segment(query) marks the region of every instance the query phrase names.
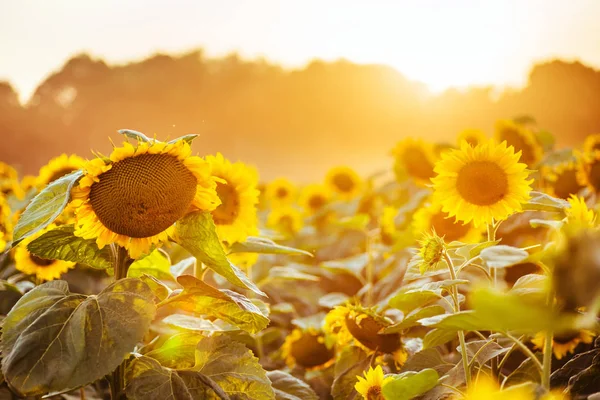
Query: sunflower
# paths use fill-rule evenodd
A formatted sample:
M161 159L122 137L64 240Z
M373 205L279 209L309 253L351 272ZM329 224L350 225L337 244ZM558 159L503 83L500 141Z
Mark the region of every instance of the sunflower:
M39 188L43 188L51 182L64 176L74 171L81 169L85 163L84 159L76 155L71 155L63 154L52 159L44 166L39 171L37 179L36 177L35 185Z
M419 268L422 275L427 271L436 269L438 264L441 262L445 249L445 241L437 235L435 231L431 233L424 233L423 238L419 241L420 247L419 251L416 257L420 258Z
M521 152L521 157L520 161L530 166L537 164L541 159L543 155L543 150L533 132L521 125L509 120L501 120L496 123L496 138L498 142L507 142L508 146L512 146L517 152Z
M385 206L379 220L381 235L382 242L387 245L393 244L398 230L396 226L395 220L399 210L395 207L389 206Z
M331 192L327 186L319 184L310 184L303 188L300 194L298 202L305 210L310 215L315 214L322 210L331 200Z
M488 138L482 130L476 129L466 129L459 133L457 140L458 146L461 146L462 142L465 141L470 145L474 147L480 144L487 142Z
M11 239L12 228L11 213L10 207L3 196L0 196L0 253L6 249L7 244Z
M366 400L384 400L384 397L382 393L382 386L393 378L389 377L385 377L381 366L378 365L374 370L371 365L368 371L363 372L364 378L360 376L357 376L357 382L354 387L357 392Z
M417 182L423 184L428 184L433 176L435 176L434 170L435 158L432 146L428 143L421 140L415 140L411 138L407 138L398 143L392 152L395 158L394 170L398 179L401 180L406 173ZM446 150L440 153L446 153Z
M544 178L544 182L546 190L550 195L561 198L566 199L571 195L579 193L585 186L580 183L577 176L578 167L574 161L570 160L551 166L547 166L541 169Z
M583 148L585 153L593 153L597 151L600 151L600 134L593 134L587 136L584 142Z
M333 192L337 194L342 199L349 200L361 193L363 183L359 175L352 168L345 166L339 166L331 169L328 172L325 179L326 186Z
M596 215L594 211L588 208L584 198L572 194L568 201L570 207L565 209L567 217L567 223L571 226L582 228L594 228L596 220Z
M337 306L328 313L325 318L325 332L332 336L335 340L340 348L344 347L352 341L360 347L368 351L379 351L387 354L391 354L398 365L402 365L406 360L408 355L402 344L401 335L397 333L383 334L379 332L393 323L389 319L379 314L375 310L356 305L349 305Z
M190 210L213 211L220 203L216 190L216 180L211 174L210 165L200 157L190 156L191 148L185 141L178 141L172 144L156 141L134 144L125 142L123 147L114 148L110 158L97 158L85 163L83 169L85 173L72 195L76 209L75 235L87 239L95 239L100 249L111 243L115 243L127 249L132 259L151 252L152 247L166 242L175 232L174 224Z
M452 399L473 400L532 400L536 398L535 394L529 385L519 385L505 389L501 389L500 385L493 379L481 373L478 377L468 388L465 396L458 396L452 397Z
M266 224L269 227L288 237L292 237L302 229L304 223L303 221L302 214L295 208L289 207L274 208L268 215Z
M35 275L38 280L45 281L49 281L60 278L61 275L70 269L75 267L76 263L67 261L46 259L31 254L27 249L27 245L43 234L55 228L55 225L51 225L38 233L26 238L16 247L14 256L15 260L15 268L20 271L26 274Z
M268 202L274 207L286 206L292 204L295 199L297 193L297 189L295 185L290 181L284 178L277 178L267 185L265 191L265 197Z
M259 257L258 253L241 252L237 253L231 253L227 255L227 257L231 263L232 263L236 266L246 270L254 265L258 261Z
M577 177L579 184L586 186L592 191L597 193L600 192L600 151L595 151L597 152L587 154L579 155L579 160L577 168Z
M296 328L287 336L282 347L282 355L290 368L294 368L297 365L308 370L318 370L326 368L335 362L335 351L331 346L327 347L325 333L314 328L302 329Z
M8 196L8 195L14 194L18 199L22 199L24 197L24 193L18 180L18 175L15 169L11 166L5 163L0 162L0 195Z
M460 223L450 218L447 213L443 212L440 203L428 204L421 208L414 214L412 226L414 234L419 235L423 233L430 233L434 231L448 243L455 241L459 241L469 243L477 241L481 236L481 231L473 226L473 222L465 223Z
M576 331L561 335L556 335L553 337L552 346L554 356L558 361L569 354L573 353L580 343L588 344L592 343L595 336L593 332L588 330L583 330L579 331ZM536 349L544 350L545 338L544 333L538 333L531 341Z
M219 238L223 241L231 244L244 241L250 235L258 234L257 204L259 200L259 193L257 189L258 175L255 169L251 168L240 162L232 163L224 158L219 152L216 156L207 156L206 160L212 168L212 175L218 178L216 191L221 203L212 213L213 218Z
M490 223L494 220L504 220L511 214L522 210L522 204L530 198L529 194L533 180L528 180L528 172L525 164L519 163L520 152L515 154L512 147L507 147L506 142L499 144L489 142L473 148L464 142L461 149L452 151L443 155L440 161L435 165L435 170L438 175L433 179L435 201L439 201L444 212L460 221L467 223L472 221L475 227Z

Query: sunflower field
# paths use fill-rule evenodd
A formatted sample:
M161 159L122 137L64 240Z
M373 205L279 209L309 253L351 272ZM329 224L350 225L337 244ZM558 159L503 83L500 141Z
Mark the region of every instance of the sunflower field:
M283 177L263 183L254 167L218 155L192 156L193 134L165 142L131 130L121 130L124 141L109 154L59 155L42 168L37 176L19 176L14 168L0 162L0 273L1 357L0 398L176 400L203 399L305 400L566 399L600 398L600 346L598 318L600 311L600 234L597 217L600 182L600 135L591 135L576 149L556 149L552 135L528 120L499 120L492 136L472 129L461 132L453 145L406 137L389 152L389 169L365 178L348 165L331 169L320 182L299 185Z

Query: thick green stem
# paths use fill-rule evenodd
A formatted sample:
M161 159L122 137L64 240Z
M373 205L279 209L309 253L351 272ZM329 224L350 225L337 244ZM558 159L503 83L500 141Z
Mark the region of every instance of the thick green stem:
M542 377L541 381L542 385L546 390L550 390L550 378L552 366L552 356L553 352L552 348L553 338L553 330L547 330L544 334L545 338L544 338L543 361ZM552 307L554 300L554 294L553 290L549 290L547 300L548 307Z
M465 339L465 335L464 331L459 331L458 334L459 341L463 366L465 374L465 381L468 388L471 382L471 373ZM460 302L458 296L458 290L456 286L457 285L453 285L450 292L452 297L454 301L454 312L456 313L460 311ZM450 274L452 280L456 280L457 278L453 263L451 259L445 251L444 256L447 263Z
M487 225L487 236L488 242L492 242L496 240L496 230L499 224L495 225L494 221L492 219L492 223ZM490 361L491 370L493 377L498 377L499 375L498 361L498 357L493 357ZM497 268L490 268L489 273L494 288L498 288L497 275Z

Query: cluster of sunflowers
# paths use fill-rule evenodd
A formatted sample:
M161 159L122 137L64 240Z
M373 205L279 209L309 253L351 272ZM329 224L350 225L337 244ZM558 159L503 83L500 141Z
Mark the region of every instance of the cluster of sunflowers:
M321 183L297 185L284 178L260 184L257 170L240 162L231 162L221 155L201 157L191 156L192 135L165 143L132 131L123 132L130 140L107 156L96 154L92 160L63 155L52 160L36 175L19 179L14 168L0 163L0 250L4 250L0 273L0 313L11 319L35 285L61 278L83 293L95 294L110 283L109 271L116 279L141 278L162 299L157 305L186 304L178 309L159 309L142 341L152 355L180 334L227 338L250 349L268 379L269 389L250 395L250 381L260 381L260 373L235 384L216 380L209 398L276 399L411 399L563 399L600 393L594 374L600 366L600 343L596 318L600 308L600 258L596 250L600 240L596 219L597 195L600 191L600 135L590 135L581 148L555 150L552 136L529 121L498 121L494 138L474 129L459 133L456 146L406 138L393 149L393 169L364 178L347 166L330 169ZM230 298L254 319L220 310L204 310L179 298L192 287ZM112 390L117 386L131 398L155 391L132 371L110 381ZM4 347L3 373L11 389L18 387L11 348ZM207 216L202 230L192 229L190 219L199 215ZM126 370L140 371L139 361L129 361ZM42 388L27 392L23 383L16 393L39 394ZM259 316L266 323L246 329ZM210 247L213 229L219 245ZM161 366L178 372L177 363ZM58 187L67 193L63 201Z

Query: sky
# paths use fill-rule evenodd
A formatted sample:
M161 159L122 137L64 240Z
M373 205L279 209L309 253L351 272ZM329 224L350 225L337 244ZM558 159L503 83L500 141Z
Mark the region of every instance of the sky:
M315 58L330 60L343 58L360 63L390 64L410 79L423 82L434 92L473 85L523 86L532 63L555 58L581 61L590 66L600 67L600 0L553 1L549 0L388 0L251 0L173 0L169 1L147 0L0 0L0 80L7 80L19 91L22 101L26 101L45 77L62 66L70 56L84 52L117 64L142 59L157 52L180 53L202 46L208 56L221 56L235 51L248 58L262 57L290 68L301 67Z

